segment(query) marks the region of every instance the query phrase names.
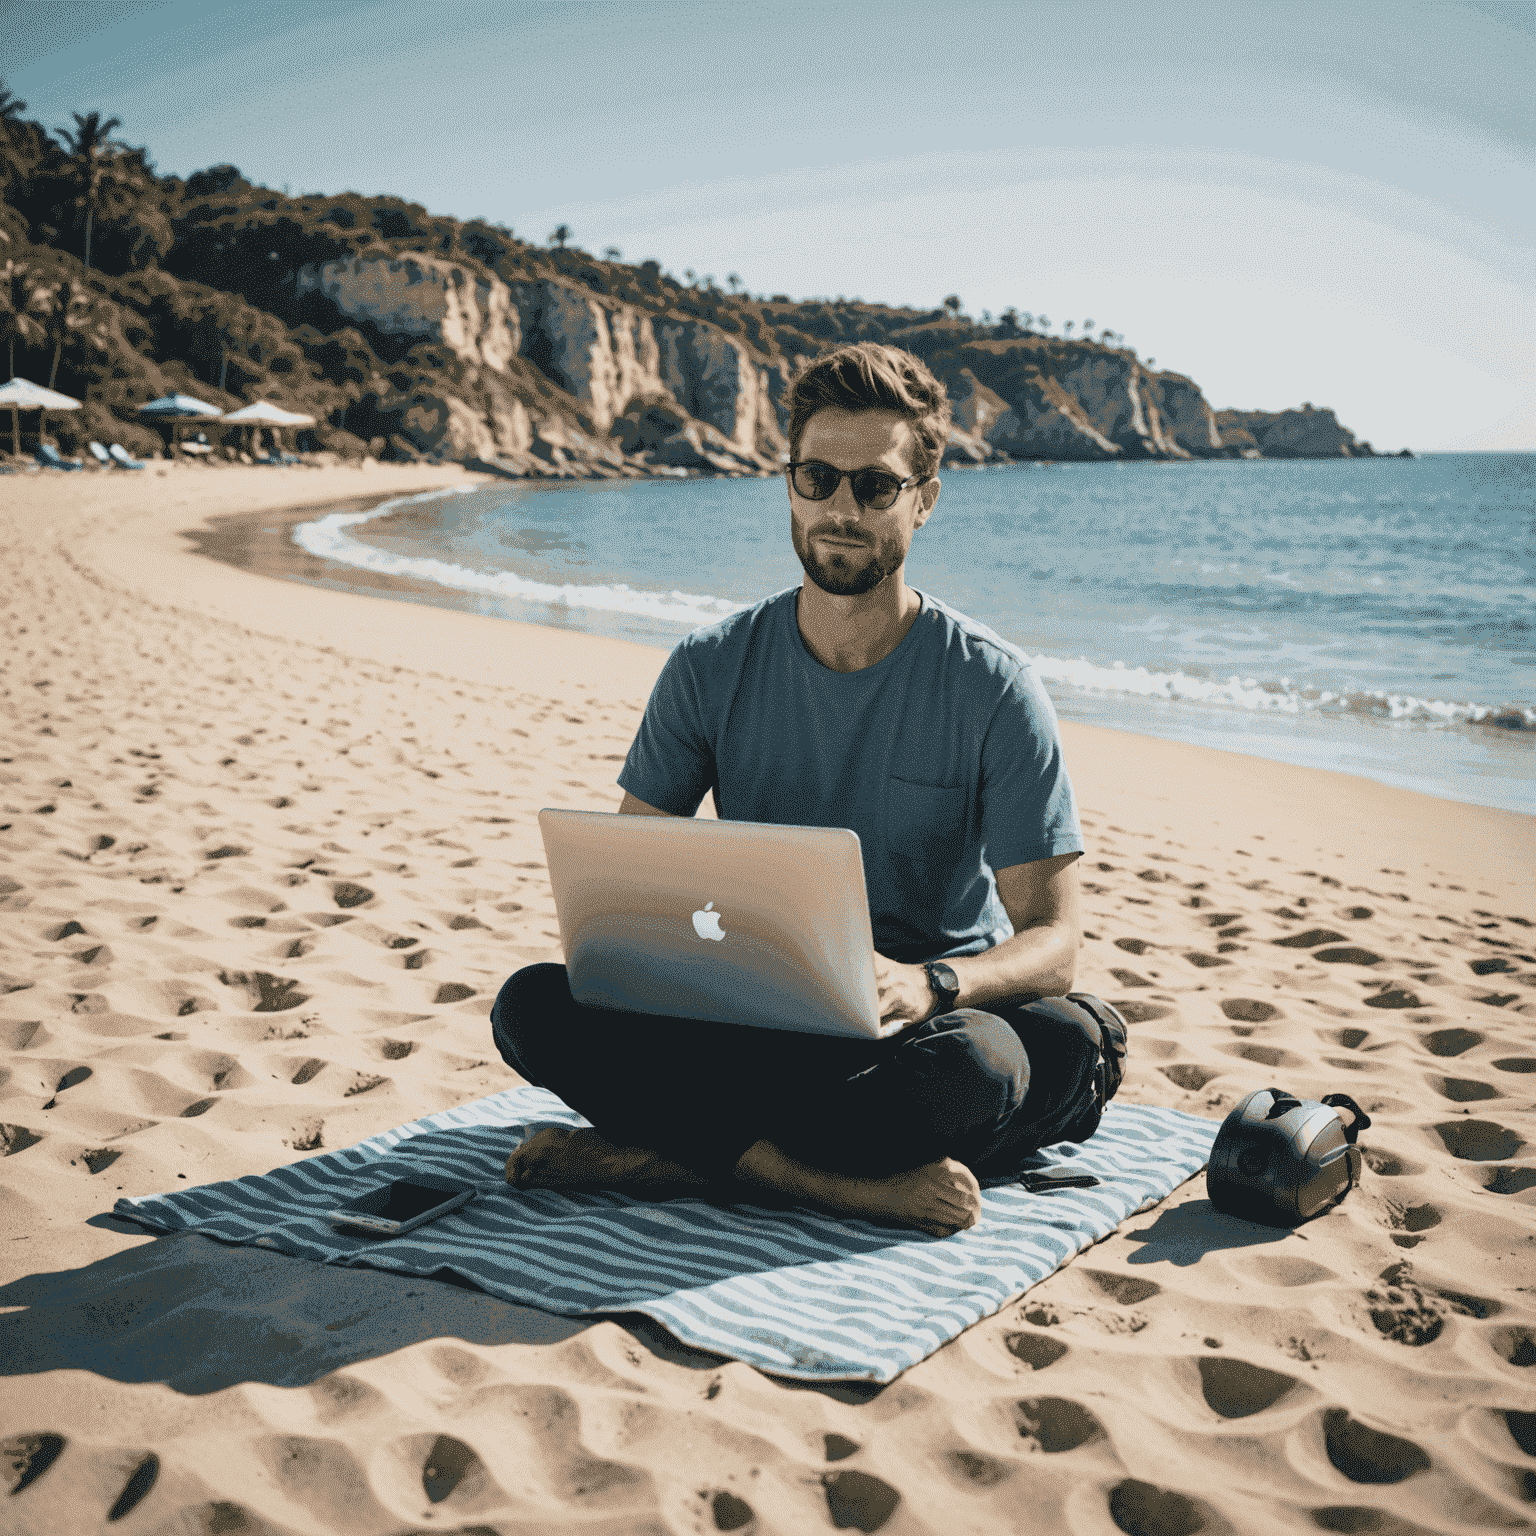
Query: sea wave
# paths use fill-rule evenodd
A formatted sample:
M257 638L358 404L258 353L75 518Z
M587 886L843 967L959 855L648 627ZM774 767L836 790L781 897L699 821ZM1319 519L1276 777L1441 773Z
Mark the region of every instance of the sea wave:
M747 605L722 598L679 591L661 593L632 588L623 583L600 585L553 584L531 580L509 571L479 571L431 557L400 555L362 543L351 536L349 529L412 505L456 494L469 494L480 487L458 487L393 499L366 511L331 514L293 529L293 540L311 554L362 569L421 580L456 590L476 592L533 603L635 615L694 627L723 618Z
M1318 712L1362 716L1397 722L1483 726L1515 732L1536 732L1536 709L1516 703L1502 706L1419 698L1412 695L1372 691L1342 692L1297 685L1287 678L1268 681L1234 675L1222 679L1188 673L1038 654L1012 647L1045 681L1095 694L1117 694L1285 714ZM392 499L365 511L332 513L294 528L292 538L309 553L353 567L526 602L631 615L692 627L713 622L749 605L719 597L680 591L654 592L615 583L589 586L538 582L509 571L479 571L431 557L398 554L360 542L349 530L412 505L472 492L480 487L444 488Z
M1267 681L1233 675L1224 679L1198 676L1180 671L1162 672L1117 661L1105 666L1082 658L1066 659L1044 654L1036 655L1020 650L1042 679L1093 693L1108 693L1237 707L1260 712L1299 714L1315 711L1408 722L1481 725L1507 730L1536 732L1536 708L1513 704L1500 706L1419 698L1412 695L1372 691L1334 691L1294 685L1289 678Z

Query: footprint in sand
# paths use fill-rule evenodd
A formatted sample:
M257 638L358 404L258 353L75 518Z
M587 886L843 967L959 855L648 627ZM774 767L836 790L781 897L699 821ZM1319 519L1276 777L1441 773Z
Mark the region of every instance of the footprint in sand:
M160 1460L152 1451L143 1456L130 1474L121 1492L105 1517L110 1522L121 1520L148 1495L158 1478L160 1469Z
M1114 1005L1130 1023L1138 1023L1155 1021L1167 1017L1176 1011L1172 1007L1135 999L1115 1000Z
M1399 1010L1404 1009L1420 1008L1424 1006L1420 998L1414 993L1405 989L1392 987L1387 983L1381 992L1363 999L1365 1006L1374 1008Z
M1229 1019L1246 1023L1263 1023L1282 1017L1282 1010L1274 1004L1261 1000L1238 998L1221 999L1219 1006L1223 1014Z
M1519 1194L1536 1186L1536 1168L1505 1167L1492 1170L1483 1185L1488 1192L1504 1195Z
M983 1453L967 1450L953 1450L946 1453L945 1461L963 1487L994 1488L1014 1475L1017 1469L1006 1462Z
M1354 1482L1379 1485L1396 1484L1431 1466L1430 1458L1417 1443L1368 1427L1341 1408L1322 1410L1323 1439L1328 1459L1340 1472Z
M1515 1157L1525 1142L1517 1133L1493 1121L1466 1119L1436 1124L1432 1127L1452 1155L1459 1159L1478 1162L1503 1161Z
M1430 1053L1438 1057L1452 1057L1464 1054L1482 1042L1484 1036L1476 1031L1459 1027L1453 1027L1432 1032L1421 1037L1421 1042Z
M1127 1478L1111 1489L1108 1496L1109 1513L1117 1528L1129 1536L1227 1536L1233 1529L1212 1507L1201 1500L1139 1480Z
M53 1465L68 1444L63 1436L51 1432L15 1434L0 1442L0 1479L6 1483L8 1496L18 1494L42 1477Z
M1201 1356L1197 1360L1202 1395L1208 1406L1224 1419L1240 1419L1265 1411L1286 1397L1298 1384L1295 1377L1256 1366L1245 1361L1221 1356Z
M882 1479L857 1470L822 1474L824 1494L833 1525L840 1529L853 1528L865 1533L877 1532L890 1520L901 1500L900 1492Z
M1498 1356L1512 1366L1522 1369L1536 1368L1536 1328L1524 1325L1514 1325L1498 1329L1487 1335L1488 1342Z
M750 1504L727 1490L717 1490L710 1499L710 1512L717 1530L725 1532L739 1530L750 1524L756 1517L755 1512Z
M1009 1352L1034 1371L1041 1371L1056 1363L1068 1353L1069 1345L1044 1334L1020 1331L1008 1334L1005 1339L1005 1345Z
M1342 963L1370 967L1381 963L1383 957L1370 950L1359 947L1348 946L1344 947L1322 949L1315 952L1311 958L1326 963Z
M1346 935L1327 929L1312 929L1299 934L1291 935L1272 941L1277 947L1305 949L1313 949L1320 945L1347 942Z
M1504 1097L1499 1090L1487 1083L1477 1080L1431 1075L1425 1079L1433 1089L1443 1097L1454 1102L1475 1102Z
M0 1156L8 1157L17 1154L38 1143L43 1138L24 1126L8 1123L0 1123Z
M1016 1428L1027 1449L1047 1454L1059 1454L1107 1437L1104 1428L1092 1413L1074 1400L1056 1397L1039 1397L1019 1401L1014 1405L1013 1414Z
M1177 1086L1186 1091L1197 1091L1222 1074L1219 1069L1210 1069L1191 1063L1178 1063L1164 1066L1160 1070Z

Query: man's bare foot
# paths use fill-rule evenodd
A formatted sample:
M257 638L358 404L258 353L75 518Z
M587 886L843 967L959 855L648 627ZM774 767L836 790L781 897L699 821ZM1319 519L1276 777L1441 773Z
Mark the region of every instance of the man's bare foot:
M965 1164L950 1157L883 1179L859 1178L819 1170L787 1157L769 1142L759 1142L745 1155L734 1171L743 1182L761 1185L837 1214L858 1216L878 1224L914 1227L942 1238L974 1226L980 1213L980 1183Z
M550 1127L537 1132L512 1153L505 1166L505 1181L517 1188L586 1189L616 1188L621 1186L706 1185L706 1178L647 1149L615 1146L593 1129L567 1129Z

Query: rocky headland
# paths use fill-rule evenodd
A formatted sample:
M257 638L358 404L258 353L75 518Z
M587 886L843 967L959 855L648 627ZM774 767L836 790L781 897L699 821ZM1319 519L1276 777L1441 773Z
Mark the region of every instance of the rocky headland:
M711 279L678 282L655 263L599 259L573 246L535 247L501 226L443 218L395 198L274 194L225 165L182 179L154 175L141 151L118 152L116 192L92 213L95 247L86 266L77 167L38 124L11 119L0 140L0 255L12 280L0 323L14 347L14 371L86 400L84 410L48 423L67 453L96 438L154 452L163 440L134 414L146 399L179 390L228 411L259 397L317 418L298 446L351 458L451 460L516 476L625 476L774 472L787 450L785 387L801 360L843 340L887 341L921 355L946 382L956 405L947 463L1355 456L1372 453L1327 410L1214 411L1193 379L1150 367L1111 333L1097 339L1051 336L1017 320L978 324L953 302L930 311L845 300L803 301L722 291Z

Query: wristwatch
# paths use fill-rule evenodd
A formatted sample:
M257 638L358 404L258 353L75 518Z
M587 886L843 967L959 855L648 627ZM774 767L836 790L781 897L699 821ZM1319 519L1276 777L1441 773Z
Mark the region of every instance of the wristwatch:
M938 1000L934 1016L950 1012L954 1007L960 991L960 982L952 968L942 961L929 961L923 965L929 985Z

